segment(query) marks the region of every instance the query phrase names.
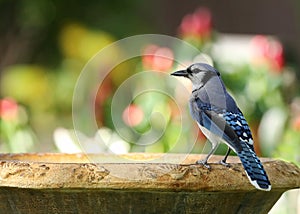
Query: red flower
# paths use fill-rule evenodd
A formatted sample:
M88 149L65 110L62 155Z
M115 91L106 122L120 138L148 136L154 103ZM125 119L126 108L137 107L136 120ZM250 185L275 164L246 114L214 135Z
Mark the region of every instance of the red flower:
M10 98L6 98L1 100L0 101L0 118L8 121L16 119L18 114L18 107L17 102Z
M166 47L161 47L154 45L148 45L143 51L142 61L145 68L158 71L166 71L172 68L173 64L174 56L172 50Z
M278 41L274 39L272 39L262 35L257 35L252 39L251 46L253 47L254 57L254 62L258 64L266 64L270 67L271 71L274 71L278 73L281 72L284 65L284 61L283 48L282 44Z
M127 125L131 127L139 125L142 121L144 117L144 113L140 107L134 104L130 104L130 105L126 107L124 111L122 116L124 121Z
M212 27L212 18L210 10L207 8L200 8L195 11L195 12L191 14L187 14L183 19L179 27L180 33L183 37L190 36L194 36L204 38L202 37L206 38L210 36Z

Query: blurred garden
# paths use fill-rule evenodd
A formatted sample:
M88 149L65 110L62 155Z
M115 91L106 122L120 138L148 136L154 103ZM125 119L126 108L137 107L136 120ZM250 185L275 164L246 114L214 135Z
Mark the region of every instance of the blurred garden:
M0 153L51 152L75 153L84 152L126 153L130 152L179 153L207 153L210 147L205 138L189 115L188 102L191 87L190 82L168 76L171 72L189 65L194 62L205 62L213 65L220 71L225 84L237 102L249 123L254 136L256 153L260 156L282 159L300 165L300 69L299 64L300 46L295 45L298 41L297 35L293 37L286 29L299 29L297 18L292 22L283 22L288 16L295 17L300 11L300 6L292 1L264 3L259 1L241 3L232 1L225 11L220 1L192 1L186 2L166 0L162 1L146 2L134 0L125 3L117 0L68 1L50 0L0 0ZM187 52L183 47L171 48L166 45L153 43L140 47L140 55L122 62L113 68L96 89L95 99L91 103L95 112L90 112L96 119L98 130L90 135L74 131L74 94L79 78L89 62L98 52L120 40L131 36L150 33L170 35L199 50L200 55L186 59ZM107 60L113 59L123 54L123 50L117 48L107 54ZM222 144L216 153L221 155L225 154L226 146ZM273 24L276 30L265 30ZM292 8L295 14L290 14L287 8ZM126 82L131 87L123 87ZM295 43L285 42L294 39ZM114 99L117 93L120 100ZM81 125L85 125L84 118ZM84 94L89 98L90 94Z
M161 33L151 18L154 14L152 7L148 11L141 1L130 1L125 4L117 1L89 1L84 3L77 1L70 2L53 0L10 1L2 0L0 4L1 51L0 56L1 91L0 96L0 121L1 125L0 152L82 152L73 129L72 112L73 92L80 73L88 61L101 49L123 38L137 34L154 33ZM236 35L220 33L214 24L215 14L207 7L199 5L184 14L177 20L172 21L173 36L181 39L197 48L204 54L199 57L211 63L221 72L224 82L237 101L249 123L254 134L256 150L259 156L280 158L300 165L300 109L299 66L295 58L287 54L289 51L276 35L251 34L245 35ZM175 55L184 54L184 50L178 49L174 50L157 44L150 44L141 48L141 56L122 63L113 69L99 88L94 105L99 132L92 139L86 135L87 140L97 141L98 134L106 142L107 148L100 148L95 152L112 152L116 153L137 152L169 152L182 129L181 114L189 114L187 104L189 95L173 91L174 100L164 94L154 93L146 93L142 96L134 97L134 90L127 92L132 94L130 104L121 110L122 119L127 128L141 135L153 128L164 134L158 136L156 142L146 147L140 148L136 143L140 138L134 134L125 139L116 128L111 113L112 99L119 87L132 76L149 70L153 71L153 78L145 78L133 83L133 88L148 85L173 85L173 78L160 78L183 66L174 60ZM188 141L190 135L198 137L191 152L200 153L210 148L205 146L206 138L199 132L195 122L182 131L186 137L180 140ZM221 147L216 153L224 154L227 147ZM178 105L184 106L186 112L180 112ZM189 88L190 84L182 80L181 84ZM199 58L184 62L188 65ZM156 117L155 112L159 112L161 116ZM183 152L179 147L175 152ZM146 17L140 18L146 12ZM160 54L166 57L155 56ZM117 49L115 54L120 54Z

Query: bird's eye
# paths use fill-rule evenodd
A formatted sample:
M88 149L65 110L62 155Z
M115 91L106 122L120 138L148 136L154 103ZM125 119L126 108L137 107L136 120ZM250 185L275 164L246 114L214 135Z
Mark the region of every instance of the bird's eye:
M194 70L193 68L193 73L197 73L201 72L201 70L197 68L195 68Z

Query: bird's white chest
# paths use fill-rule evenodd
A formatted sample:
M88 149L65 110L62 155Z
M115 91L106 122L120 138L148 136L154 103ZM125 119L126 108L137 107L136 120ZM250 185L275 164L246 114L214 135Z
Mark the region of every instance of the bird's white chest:
M199 127L202 132L211 143L212 143L213 147L217 146L222 142L224 143L229 147L235 152L236 152L235 148L234 148L228 143L220 137L216 135L210 131L206 128L202 126L198 123L197 123Z
M202 132L211 143L215 146L219 144L222 140L221 138L214 134L206 128L202 126L198 123L197 123L199 127Z

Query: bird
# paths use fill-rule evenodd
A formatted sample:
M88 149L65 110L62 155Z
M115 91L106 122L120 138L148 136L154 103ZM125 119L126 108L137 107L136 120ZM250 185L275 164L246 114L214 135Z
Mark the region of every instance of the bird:
M198 160L195 164L201 164L208 168L210 168L208 161L211 155L214 153L221 142L225 143L229 147L224 157L220 162L222 164L226 166L231 166L226 161L232 149L237 154L245 170L247 176L251 184L258 190L269 191L271 190L271 185L267 174L260 160L256 155L253 144L254 143L251 131L247 122L241 110L240 110L232 96L227 91L224 82L222 81L220 72L209 64L203 63L194 63L185 69L174 72L170 75L188 78L192 83L192 93L189 102L190 112L192 117L197 123L200 129L207 139L211 142L212 146L210 151L204 160Z

